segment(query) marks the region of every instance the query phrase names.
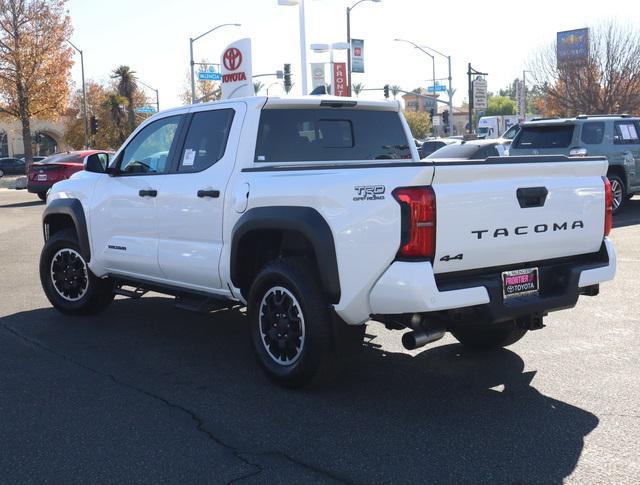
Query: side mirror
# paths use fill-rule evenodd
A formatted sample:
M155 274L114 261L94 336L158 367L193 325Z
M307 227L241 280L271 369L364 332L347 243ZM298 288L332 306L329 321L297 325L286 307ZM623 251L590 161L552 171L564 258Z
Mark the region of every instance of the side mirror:
M107 157L102 154L92 154L85 158L84 166L84 170L88 172L97 173L105 173Z

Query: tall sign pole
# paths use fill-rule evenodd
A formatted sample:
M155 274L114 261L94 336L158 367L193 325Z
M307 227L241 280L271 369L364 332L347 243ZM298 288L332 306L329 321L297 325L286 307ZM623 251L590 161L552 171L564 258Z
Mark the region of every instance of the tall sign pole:
M471 134L473 133L473 112L475 107L474 104L474 91L473 86L472 75L479 76L485 76L489 74L478 71L472 67L470 63L468 63L468 69L467 73L468 79L469 108L468 121L468 133Z

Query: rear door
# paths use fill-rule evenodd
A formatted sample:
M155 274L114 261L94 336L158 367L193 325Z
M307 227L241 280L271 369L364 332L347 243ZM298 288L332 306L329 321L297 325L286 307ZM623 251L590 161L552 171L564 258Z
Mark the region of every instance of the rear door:
M630 162L633 166L633 170L627 170L630 178L629 185L634 186L640 185L640 122L633 120L623 120L614 122L614 145L624 161Z
M433 186L436 194L437 216L437 236L434 269L436 273L468 270L550 259L597 252L602 242L604 227L604 186L602 178L606 173L607 163L603 158L584 158L579 161L551 158L558 161L539 160L515 162L503 160L472 162L436 162Z
M219 262L223 244L223 215L227 185L235 163L238 142L246 108L244 103L239 102L192 108L186 136L182 145L177 152L176 163L171 174L167 175L163 190L158 197L159 222L158 229L159 246L158 257L161 270L166 279L175 284L202 290L216 290L222 287L219 271Z

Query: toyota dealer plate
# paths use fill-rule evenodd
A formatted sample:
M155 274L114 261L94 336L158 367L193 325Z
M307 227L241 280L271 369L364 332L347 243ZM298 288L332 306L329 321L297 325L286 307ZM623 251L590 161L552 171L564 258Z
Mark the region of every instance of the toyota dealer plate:
M40 181L46 181L47 179L47 175L45 174L38 174L37 176L37 180Z
M529 268L502 272L503 295L505 299L530 294L537 293L539 290L538 268Z

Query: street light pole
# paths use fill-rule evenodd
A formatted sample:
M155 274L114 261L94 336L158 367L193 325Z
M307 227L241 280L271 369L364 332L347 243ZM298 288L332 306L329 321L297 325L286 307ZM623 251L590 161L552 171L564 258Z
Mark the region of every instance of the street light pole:
M149 89L150 89L155 92L156 98L156 109L158 113L160 111L159 104L159 93L158 89L156 89L143 82L138 79L137 81L141 84Z
M299 23L300 45L301 67L301 85L302 95L308 94L307 79L307 68L306 45L306 27L304 7L304 0L278 0L278 4L282 6L298 6L299 10Z
M84 148L89 148L89 129L88 125L87 104L86 90L85 77L83 55L83 51L78 48L69 40L66 41L80 54L81 64L82 91L83 93L83 106L84 128Z
M195 86L195 71L194 66L195 66L193 50L193 46L194 42L214 31L222 27L229 26L234 26L238 27L242 25L238 23L224 23L226 24L221 24L198 36L194 38L189 38L190 44L190 67L191 89L191 100L192 104L196 103Z
M448 102L449 109L449 133L453 135L453 121L452 117L453 113L453 98L452 77L451 60L451 56L446 55L431 47L425 46L424 47L448 60L448 87L449 103Z
M411 41L403 39L395 39L395 41L403 42L411 44L415 48L419 50L428 56L432 58L432 77L433 95L432 93L433 101L434 117L437 116L437 98L436 87L435 64L435 56L431 54L415 43ZM436 133L435 125L432 121L432 133L435 138Z
M352 81L352 64L351 55L352 53L351 48L350 15L351 11L358 5L363 2L369 1L378 3L382 0L359 0L354 4L346 9L347 25L347 42L349 46L347 53L347 80L349 88L351 91Z

